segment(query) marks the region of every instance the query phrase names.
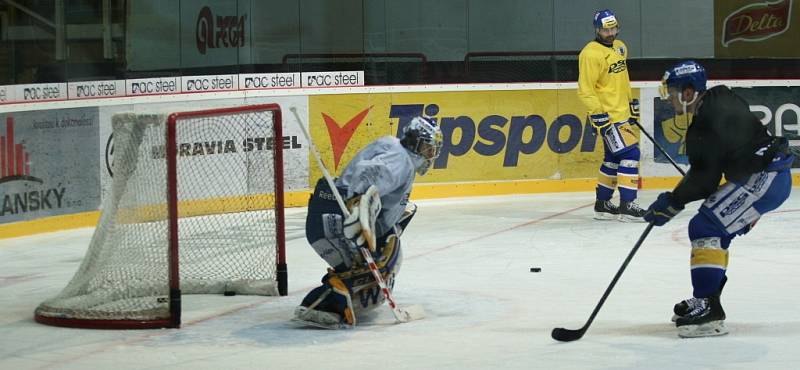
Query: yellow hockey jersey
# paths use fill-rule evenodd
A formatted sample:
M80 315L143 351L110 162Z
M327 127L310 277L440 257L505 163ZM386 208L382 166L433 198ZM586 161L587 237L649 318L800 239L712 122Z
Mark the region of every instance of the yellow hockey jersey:
M630 108L629 103L632 98L630 83L626 62L628 53L626 45L621 40L615 40L610 48L596 41L589 42L582 50L579 55L578 97L587 106L589 115L607 112L612 123L627 121L630 117Z

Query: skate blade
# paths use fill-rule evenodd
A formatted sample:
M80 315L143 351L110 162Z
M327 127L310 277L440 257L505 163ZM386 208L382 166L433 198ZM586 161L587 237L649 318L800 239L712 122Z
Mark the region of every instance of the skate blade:
M354 327L347 324L342 323L330 324L320 323L308 320L306 320L295 317L289 321L293 324L302 327L312 327L316 328L332 330L351 329Z
M620 222L633 223L643 223L647 222L643 218L625 215L620 214L622 215L619 215L618 219Z
M699 325L687 325L678 327L678 336L682 338L692 338L716 336L727 335L729 331L722 320L718 320Z
M426 315L424 308L420 305L412 305L410 306L406 306L400 309L401 313L401 318L398 322L406 322L424 319Z
M615 214L613 214L602 212L595 212L595 214L593 218L596 220L601 220L606 221L617 220L619 216Z

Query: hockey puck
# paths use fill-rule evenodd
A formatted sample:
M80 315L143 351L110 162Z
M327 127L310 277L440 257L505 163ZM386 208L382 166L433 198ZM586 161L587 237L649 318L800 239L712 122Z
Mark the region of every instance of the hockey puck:
M224 296L235 296L236 294L236 292L234 291L225 291L224 294Z
M530 270L530 272L541 272L541 268L539 267L531 267Z

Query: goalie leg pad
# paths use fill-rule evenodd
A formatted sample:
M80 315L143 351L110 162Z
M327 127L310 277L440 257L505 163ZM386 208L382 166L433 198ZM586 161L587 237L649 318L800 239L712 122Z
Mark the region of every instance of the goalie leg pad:
M294 316L291 321L303 326L309 326L326 329L340 329L351 328L353 327L343 323L340 315L333 313L311 309L303 306L299 306L295 309Z
M322 279L323 285L309 292L303 300L300 307L296 308L294 321L303 324L332 329L336 329L355 325L357 316L370 311L383 304L385 298L367 266L361 261L357 261L354 268L341 272L330 270ZM393 287L395 277L400 269L402 258L402 251L400 247L399 239L396 234L392 233L378 239L378 251L373 254L377 267L389 287Z
M369 270L367 270L360 275L364 278L353 281L355 306L356 311L360 313L368 312L384 304L385 298L380 288ZM382 254L376 260L379 270L389 289L394 289L394 282L402 264L402 251L400 248L399 240L394 233L392 236L382 248Z
M321 230L317 229L307 232L307 237L311 246L319 256L325 260L329 265L338 271L344 271L348 270L352 267L357 255L357 251L352 242L341 234L342 224L341 214L323 214L317 220L321 226Z
M366 313L383 304L385 300L380 288L371 273L368 267L364 265L359 265L361 266L344 273L337 274L350 286L353 293L353 303L356 314ZM378 252L373 254L375 261L380 273L390 289L393 288L396 275L398 274L402 263L402 251L400 247L400 240L393 232L387 236L378 239L380 246Z
M298 308L295 312L296 318L306 321L313 321L318 320L318 324L330 326L332 321L337 321L342 324L352 326L356 324L356 320L351 297L350 288L332 269L322 279L323 285L314 289L306 295L301 304L305 309ZM326 314L317 314L312 311L318 311L328 313ZM302 313L304 316L297 316Z
M344 236L342 212L326 181L322 178L317 184L314 192L309 201L305 230L306 238L314 250L332 267L339 271L346 271L352 267L355 251L351 241Z

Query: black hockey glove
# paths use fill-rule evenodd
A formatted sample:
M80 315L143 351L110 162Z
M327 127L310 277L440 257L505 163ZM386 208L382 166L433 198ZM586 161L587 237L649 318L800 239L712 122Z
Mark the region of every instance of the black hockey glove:
M684 206L678 204L673 201L670 192L665 192L660 194L656 200L649 207L643 218L648 222L652 223L656 226L662 226L672 219L677 214L684 209Z
M590 115L589 117L592 124L597 130L599 130L609 125L610 123L610 118L608 114L609 113L602 113L598 114Z

